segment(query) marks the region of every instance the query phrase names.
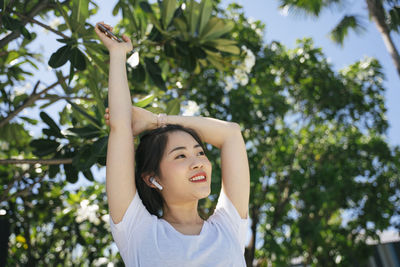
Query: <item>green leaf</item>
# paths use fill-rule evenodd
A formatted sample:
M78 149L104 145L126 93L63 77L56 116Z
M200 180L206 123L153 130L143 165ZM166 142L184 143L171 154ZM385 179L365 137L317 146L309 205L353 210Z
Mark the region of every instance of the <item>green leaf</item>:
M199 41L203 42L217 38L218 38L223 35L232 30L234 26L233 22L230 22L224 23L221 19L212 17L209 21L201 34L200 38L201 40Z
M166 113L169 115L178 115L180 112L180 100L178 99L173 99L167 103Z
M237 43L238 42L234 40L219 38L221 39L216 39L210 40L204 43L207 45L215 46L223 46L236 45Z
M176 7L176 0L163 0L162 5L161 16L164 30L165 28L166 30L169 24L170 24L171 20L173 17Z
M145 57L144 60L147 72L152 80L156 86L163 90L167 90L165 85L165 81L163 79L161 75L161 69L154 61L154 59Z
M94 127L90 125L89 125L82 127L78 128L78 127L73 128L69 128L66 130L73 133L83 138L90 139L96 137L98 137L101 133L98 128Z
M76 169L81 171L90 169L91 166L95 163L97 159L96 154L94 154L93 155L91 146L87 145L82 146L84 147L79 148L78 152L74 158L72 164Z
M99 129L101 129L101 124L96 118L91 115L90 115L83 109L78 105L72 102L71 100L67 99L65 100L77 111L89 120L90 123Z
M82 32L82 30L84 30L85 21L89 16L89 0L76 0L72 1L72 10L70 18L71 27L73 32Z
M58 133L62 136L61 133L61 131L57 124L54 121L48 114L43 111L39 113L41 118L50 128L51 129Z
M341 45L343 45L344 38L348 35L348 30L353 29L356 33L360 33L361 31L365 31L366 29L361 23L361 18L358 16L352 16L354 15L349 16L345 15L342 19L335 27L331 32L330 35L331 39L335 42Z
M166 112L161 108L159 107L148 106L150 107L146 107L145 109L151 112L157 114Z
M70 59L72 66L79 70L85 70L86 66L86 62L85 60L86 56L76 47L74 48L72 48L71 53Z
M19 118L28 122L33 125L36 125L38 122L38 120L37 120L23 116L20 116Z
M152 94L150 95L149 95L140 100L136 103L134 105L138 107L143 108L150 104L154 99L156 97Z
M66 180L71 183L76 183L78 179L78 173L79 173L77 169L71 164L63 164L64 169L66 176Z
M222 63L214 57L210 55L208 55L207 58L213 66L214 65L218 70L223 71L225 69Z
M49 167L49 171L48 176L51 178L55 178L56 176L60 171L60 166L58 165L50 165Z
M187 7L185 11L187 18L191 35L194 36L198 35L196 33L196 31L198 26L199 18L199 5L196 1L192 0L190 0L187 5Z
M29 40L32 40L32 36L28 30L27 31L26 27L21 27L20 30L23 36Z
M225 52L237 55L240 54L240 50L237 46L233 46L229 45L230 46L217 46L216 48L221 51L224 52Z
M48 136L50 136L48 137L52 136L60 138L64 138L66 136L64 136L60 133L56 131L55 130L50 128L51 129L44 128L43 130L42 128L42 132Z
M143 68L143 64L139 63L135 68L133 68L131 73L132 81L135 83L141 83L145 81L146 76L146 72L144 66Z
M30 146L34 148L36 150L32 153L35 155L39 157L42 157L56 152L58 147L59 147L60 143L54 140L44 139L36 139L30 142Z
M117 2L117 3L114 7L112 11L112 15L115 16L117 15L121 6L120 2Z
M212 9L212 1L210 0L202 0L200 4L200 9L199 28L199 33L201 33L208 22L210 18Z
M153 11L150 5L148 5L150 4L144 1L143 1L139 3L140 8L141 7L144 12L149 13L153 13Z
M88 179L90 181L94 181L94 177L90 169L86 170L82 171L82 172L86 179Z
M95 142L93 144L91 153L95 155L97 156L95 157L106 156L107 147L108 143L108 136L105 136L100 138Z
M65 64L68 60L70 55L71 49L72 48L68 45L65 45L57 50L56 52L52 54L49 60L48 65L53 68L57 68Z

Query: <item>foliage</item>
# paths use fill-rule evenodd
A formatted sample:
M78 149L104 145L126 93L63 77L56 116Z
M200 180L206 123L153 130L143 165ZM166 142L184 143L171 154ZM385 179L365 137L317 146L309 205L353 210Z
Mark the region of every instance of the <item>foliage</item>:
M349 4L347 1L339 0L332 0L328 1L320 0L279 0L280 4L280 8L289 10L295 13L303 13L312 16L318 17L324 9L330 9L335 8L338 13L342 13L343 10L347 10L335 27L329 33L331 40L343 47L344 40L348 35L351 30L359 34L366 31L364 16L358 14L348 13L347 8ZM364 1L368 11L368 18L374 22L384 41L386 48L391 56L398 74L400 75L400 55L396 46L392 38L392 35L398 35L400 27L400 0L366 0Z
M329 266L336 264L351 265L355 259L367 259L369 249L365 242L367 238L377 239L377 231L395 225L393 218L399 214L399 167L400 149L387 144L383 78L381 67L376 60L367 58L353 64L339 72L335 72L320 48L315 48L309 39L299 40L297 48L289 50L279 43L264 44L262 40L263 23L249 21L237 3L224 10L215 2L174 1L168 0L150 4L145 1L119 0L113 11L114 16L121 11L123 19L115 27L116 33L125 32L132 37L136 48L131 56L139 56L139 62L127 60L128 79L134 104L155 111L178 115L181 111L235 121L242 126L247 145L251 171L251 197L249 213L253 240L246 249L246 260L250 266L255 258L258 265L287 266L294 257L301 257L306 264ZM108 54L96 40L92 25L86 21L99 9L95 2L86 0L76 1L29 1L28 5L18 1L2 1L1 55L0 154L2 159L14 159L13 164L0 164L0 209L7 213L0 216L0 224L11 232L2 234L1 240L8 240L8 247L0 247L8 265L101 265L108 261L122 266L121 259L113 247L108 222L104 184L98 183L92 173L93 167L104 168L108 137L108 130L102 120L107 101ZM61 23L52 30L60 44L49 59L28 47L39 35L31 25L48 25L51 18L59 18ZM206 216L212 212L220 186L219 152L210 147L209 156L213 163L212 196L201 201L201 212ZM30 90L21 90L44 65L54 67L55 82L44 89L39 81ZM39 100L47 100L40 107L40 122L24 115L20 111L39 106ZM68 190L68 186L76 182L80 173L92 184L75 192ZM45 108L55 103L63 106L58 121ZM42 127L42 137L35 139L31 138L28 126ZM51 93L54 88L62 89L64 96Z

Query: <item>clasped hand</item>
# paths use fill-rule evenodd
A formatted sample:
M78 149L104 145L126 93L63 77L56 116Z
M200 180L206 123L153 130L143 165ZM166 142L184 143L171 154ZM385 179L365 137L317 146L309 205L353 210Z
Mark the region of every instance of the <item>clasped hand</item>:
M153 129L157 127L157 115L153 113L142 108L136 107L137 106L132 106L132 122L131 126L134 137L138 135L144 131ZM111 118L110 115L109 108L106 108L104 117L107 125L110 126L110 122Z

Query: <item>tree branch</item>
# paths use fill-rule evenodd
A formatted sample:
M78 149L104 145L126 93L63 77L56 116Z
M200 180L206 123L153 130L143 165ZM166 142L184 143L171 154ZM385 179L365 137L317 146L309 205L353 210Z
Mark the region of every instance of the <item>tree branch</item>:
M68 39L71 38L67 36L61 32L56 30L45 24L33 18L26 17L25 15L15 12L14 13L23 19L34 23L56 34L64 38L64 39Z
M48 8L48 0L42 0L44 1L39 1L37 5L27 14L27 18L31 19L32 18L38 14L40 12ZM6 45L13 40L19 37L21 33L19 30L14 30L16 31L13 31L2 39L0 41L0 48L4 47ZM28 20L22 20L21 22L22 26L25 26L28 22Z
M2 18L3 16L9 8L13 6L15 0L11 0L7 6L3 11L2 13L1 11L0 18L0 26L2 26Z
M95 99L93 98L85 97L81 96L83 97L76 96L78 97L68 96L60 96L50 95L46 95L38 99L43 100L51 100L58 99L56 100L66 99L71 100L78 99L88 101L95 101Z
M0 159L0 165L13 164L36 164L38 163L44 165L51 165L68 164L72 164L72 158L66 158L64 159Z
M40 95L47 92L48 91L58 85L69 77L69 75L68 75L59 80L48 87L44 89L40 92L35 94L39 81L35 86L34 92L30 95L28 99L25 100L23 104L16 109L10 113L9 113L7 117L0 121L0 128L4 126L20 112L25 108L33 104L36 100L40 99Z

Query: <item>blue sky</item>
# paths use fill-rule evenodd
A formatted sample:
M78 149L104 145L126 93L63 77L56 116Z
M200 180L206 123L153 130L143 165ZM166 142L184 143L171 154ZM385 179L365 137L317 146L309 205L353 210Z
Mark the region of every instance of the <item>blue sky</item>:
M338 70L367 56L377 58L383 66L386 77L384 84L386 89L386 105L388 109L387 116L390 126L388 133L388 142L392 145L400 145L400 121L398 117L400 113L400 105L397 104L400 99L400 79L396 72L393 64L381 37L374 24L368 20L365 1L350 1L356 4L349 4L342 11L337 9L330 11L326 9L318 19L301 15L287 14L278 9L278 0L255 0L247 1L235 1L243 6L247 17L261 21L266 24L264 39L267 44L274 40L279 41L289 48L295 47L296 39L307 37L313 38L316 47L322 47L324 53L330 60L335 69ZM346 40L343 47L334 44L328 37L328 33L336 24L345 13L358 14L363 15L367 30L363 35L358 35L352 32ZM51 54L62 45L55 40L59 37L51 33L44 34L41 28L34 27L40 33L38 38L31 46L42 53L44 61L47 62ZM116 24L120 18L120 14L114 18L111 13L116 1L99 1L99 12L90 18L89 22L94 24L100 20L112 25ZM52 84L56 77L49 70L43 70L31 81L33 85L38 78L46 85ZM54 119L58 120L58 113L63 105L52 105L46 110ZM93 170L99 181L105 181L105 169L98 170L94 166ZM42 132L38 129L32 128L34 135L39 136ZM39 118L39 110L37 109L32 112L33 117ZM81 178L76 185L84 185L86 180ZM395 36L395 43L400 44L400 38ZM223 6L233 1L222 1Z

